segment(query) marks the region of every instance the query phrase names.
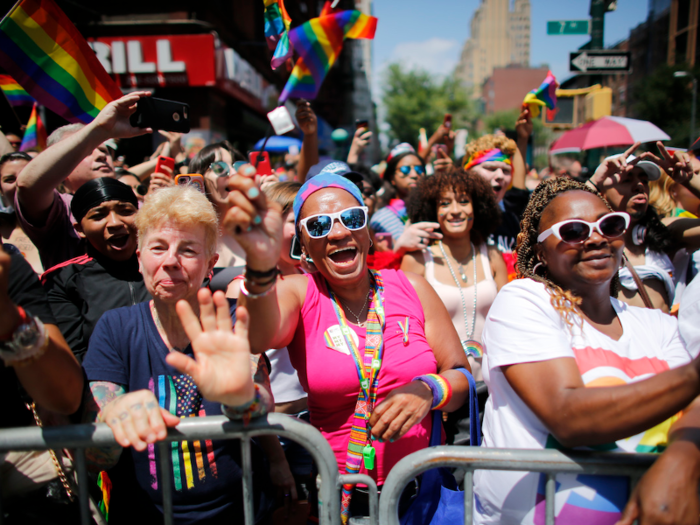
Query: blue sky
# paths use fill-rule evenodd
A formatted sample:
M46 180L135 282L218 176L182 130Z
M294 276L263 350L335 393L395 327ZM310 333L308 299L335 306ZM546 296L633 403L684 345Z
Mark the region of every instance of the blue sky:
M391 62L400 61L409 66L417 66L437 74L445 74L451 72L457 62L464 43L469 36L471 17L481 0L373 0L373 13L379 20L374 42L374 93L379 95L382 70ZM569 52L574 51L589 40L589 36L546 36L546 20L587 19L591 0L531 0L531 66L548 64L557 78L561 81L570 76L568 69ZM611 45L627 37L631 29L647 18L647 0L618 0L618 9L605 15L605 46Z

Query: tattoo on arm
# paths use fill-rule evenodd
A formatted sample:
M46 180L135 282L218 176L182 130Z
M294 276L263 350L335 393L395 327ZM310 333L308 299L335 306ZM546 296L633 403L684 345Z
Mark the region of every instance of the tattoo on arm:
M86 390L85 408L83 418L83 423L92 423L97 422L103 408L117 397L126 393L124 386L115 383L103 381L94 381L89 383L89 389ZM92 470L105 470L115 465L118 460L122 450L121 446L113 446L115 447L93 448L86 449L86 458Z

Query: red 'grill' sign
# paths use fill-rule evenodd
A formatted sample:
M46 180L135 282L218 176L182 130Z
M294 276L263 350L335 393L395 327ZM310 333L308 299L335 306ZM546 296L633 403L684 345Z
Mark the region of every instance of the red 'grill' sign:
M102 64L122 88L142 87L189 86L211 86L215 84L215 61L214 36L210 34L172 35L115 37L100 37L87 40Z

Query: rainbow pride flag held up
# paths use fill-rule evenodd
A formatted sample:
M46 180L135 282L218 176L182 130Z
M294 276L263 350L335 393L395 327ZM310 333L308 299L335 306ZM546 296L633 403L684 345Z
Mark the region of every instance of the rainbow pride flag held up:
M20 151L35 150L42 151L46 148L47 138L46 130L38 112L37 104L35 103L28 121L20 147Z
M83 37L53 0L21 0L0 23L0 65L38 102L69 121L88 123L94 119L102 108L123 94L106 72Z
M284 0L264 0L265 7L264 14L265 25L264 28L265 35L269 48L274 51L271 66L274 69L285 63L287 59L293 57L293 50L290 44L288 32L291 24L291 20L284 6Z
M550 70L540 87L529 92L525 97L523 104L527 104L530 110L532 117L539 117L541 106L545 106L551 110L555 108L557 103L556 94L556 90L559 84Z
M13 106L33 105L34 100L10 75L0 75L0 87L8 101Z
M376 31L377 18L366 15L356 10L346 10L313 19L291 30L289 35L293 48L300 56L287 83L284 88L279 100L281 104L291 97L311 99L316 97L328 71L332 66L342 50L344 39L349 38L373 39Z

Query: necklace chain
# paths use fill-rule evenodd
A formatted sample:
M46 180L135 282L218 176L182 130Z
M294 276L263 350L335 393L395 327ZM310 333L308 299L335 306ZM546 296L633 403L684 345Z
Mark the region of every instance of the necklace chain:
M444 248L442 241L439 241L439 245L442 255L446 262L451 275L458 288L462 306L466 335L466 341L471 340L475 327L477 299L477 280L476 257L474 244L471 242L472 261L474 272L474 279L473 284L474 290L473 311L471 327L470 329L467 322L467 314L466 303L461 285L454 271Z
M159 330L167 337L167 333L163 326L161 322L156 308L154 304L152 303L150 308L156 325ZM173 350L183 353L185 349L173 346L169 349L172 351Z
M360 318L362 315L366 307L367 307L369 298L372 292L371 288L366 297L363 305L359 313L359 315L354 313L349 307L347 304L345 304L341 299L341 303L348 311L350 313L356 318L356 322L358 326L362 326L362 323L360 323Z

